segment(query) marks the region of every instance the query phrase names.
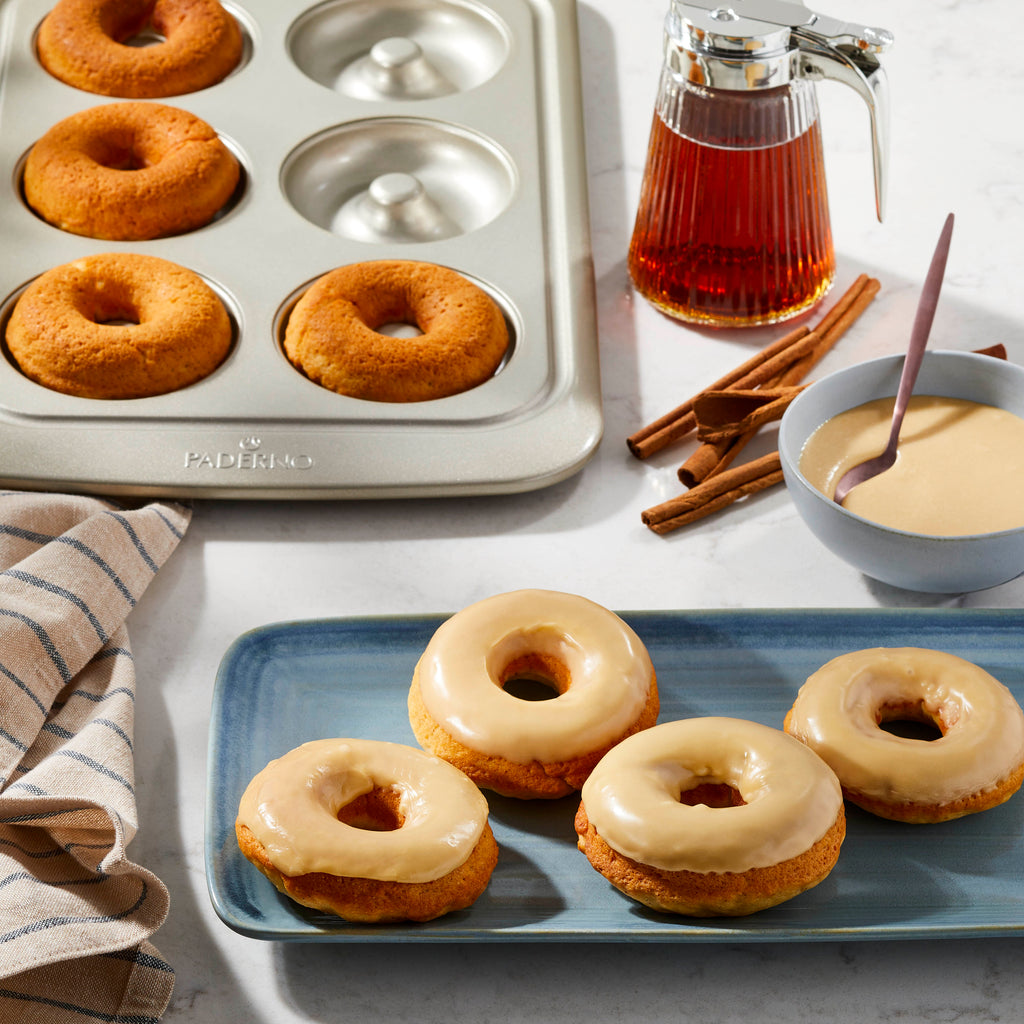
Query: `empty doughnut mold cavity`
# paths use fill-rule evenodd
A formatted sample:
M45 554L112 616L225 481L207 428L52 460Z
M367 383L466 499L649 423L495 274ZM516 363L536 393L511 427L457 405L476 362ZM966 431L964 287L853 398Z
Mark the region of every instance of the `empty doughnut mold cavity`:
M493 221L512 201L518 180L510 157L483 136L451 124L418 119L386 118L339 125L303 143L287 157L282 169L282 189L296 210L312 223L345 239L359 242L408 244L435 241L469 233Z
M419 100L440 97L472 89L495 75L505 61L509 47L509 32L491 11L472 3L436 0L331 0L303 14L293 25L288 37L288 50L295 64L312 80L352 98L364 100Z

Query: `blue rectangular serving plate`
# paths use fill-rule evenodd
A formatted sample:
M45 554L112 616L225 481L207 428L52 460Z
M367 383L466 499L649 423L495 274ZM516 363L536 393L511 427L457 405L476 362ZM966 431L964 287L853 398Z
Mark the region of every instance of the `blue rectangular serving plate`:
M205 867L215 912L228 926L247 936L270 940L390 942L527 941L790 941L1008 936L1024 934L1024 793L990 811L939 825L915 826L883 821L849 806L847 837L837 866L823 884L780 906L745 918L690 919L652 912L612 889L576 848L573 819L579 800L521 802L488 794L492 826L502 853L488 889L472 907L426 924L359 926L304 908L281 895L237 850L233 829L238 800L252 776L271 759L308 740L326 737L357 737L415 744L406 714L406 697L415 662L443 617L400 617L284 622L242 634L225 654L216 681L210 726ZM921 646L949 651L982 665L1024 701L1024 612L1014 610L813 610L622 613L648 646L658 673L662 721L709 714L748 718L779 728L801 682L828 659L848 651L875 646Z

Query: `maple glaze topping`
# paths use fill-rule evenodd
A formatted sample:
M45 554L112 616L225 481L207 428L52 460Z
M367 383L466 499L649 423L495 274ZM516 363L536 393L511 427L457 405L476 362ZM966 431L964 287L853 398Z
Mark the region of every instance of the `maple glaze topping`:
M812 674L800 689L786 730L813 748L834 770L846 787L886 801L941 805L994 787L1024 760L1024 713L1009 690L981 667L946 652L911 647L865 649L837 657ZM923 721L931 721L942 736L929 740L894 735L880 726L886 720L910 712Z
M576 757L609 743L630 727L646 704L654 671L647 650L633 630L618 616L602 606L578 596L547 590L523 590L495 596L466 607L441 625L425 649L416 670L423 702L431 717L451 735L470 748L520 763L559 761ZM548 700L523 701L502 687L520 671L550 683L559 694Z
M752 721L721 717L705 717L664 723L625 739L603 757L582 788L582 800L588 818L605 842L620 854L659 869L703 872L740 872L770 866L808 851L833 826L843 803L839 783L832 771L812 750L781 731ZM735 791L737 801L730 806L688 805L684 794L701 786L727 787Z
M416 748L388 742L350 739L325 739L306 743L272 761L252 779L239 804L238 821L248 827L263 845L276 869L291 877L317 871L340 876L404 882L429 882L448 874L467 860L486 827L488 804L476 786L456 768ZM338 813L355 799L378 790L396 790L399 827L379 832L339 821Z

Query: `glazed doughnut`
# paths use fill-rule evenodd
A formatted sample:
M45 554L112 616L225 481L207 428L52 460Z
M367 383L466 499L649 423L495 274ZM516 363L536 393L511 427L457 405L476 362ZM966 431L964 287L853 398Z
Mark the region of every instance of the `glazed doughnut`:
M160 104L130 102L101 105L73 114L54 125L33 146L26 159L23 180L26 202L42 218L68 233L102 239L132 241L154 239L190 231L209 223L231 198L241 175L238 161L208 124L186 111Z
M498 305L481 289L450 269L428 263L384 260L343 266L319 278L304 294L288 317L283 347L289 360L311 380L339 394L380 402L416 402L445 397L470 389L491 378L508 348L508 329ZM415 325L423 335L401 339L377 332L381 326L402 323Z
M223 361L232 344L232 326L227 311L216 293L194 272L157 257L119 253L92 255L52 269L34 280L18 298L7 325L5 339L10 354L24 375L47 388L67 394L94 399L126 399L157 395L183 388L207 376Z
M238 65L242 54L242 35L236 20L215 0L59 0L41 24L37 37L37 52L41 65L57 79L80 90L107 96L129 98L161 98L194 92L218 83ZM124 45L133 37L150 30L162 39L148 46Z
M579 846L595 869L623 893L653 909L691 916L737 916L756 912L790 899L823 881L835 865L845 833L845 814L839 783L828 766L810 750L781 731L757 723L721 717L688 719L661 724L614 747L599 763L583 787L575 823Z
M480 786L517 798L557 798L578 790L603 754L622 739L654 724L660 707L655 673L645 645L620 617L583 597L551 591L523 590L490 597L458 612L437 629L416 665L408 701L410 722L420 745L455 765ZM549 700L522 700L503 688L511 681L533 679L558 693Z
M1024 778L1024 712L1008 689L982 668L956 656L940 651L909 647L868 649L834 658L806 680L785 720L785 730L815 750L837 773L847 799L875 815L910 823L939 822L988 809L1005 801L1019 789ZM933 740L894 735L881 727L887 721L914 721L933 726L941 735Z
M326 739L305 743L270 763L251 781L240 801L236 825L236 837L243 854L286 895L300 904L358 922L426 921L472 904L486 888L497 861L498 849L489 824L487 802L473 784L452 766L419 750L394 743L349 739Z

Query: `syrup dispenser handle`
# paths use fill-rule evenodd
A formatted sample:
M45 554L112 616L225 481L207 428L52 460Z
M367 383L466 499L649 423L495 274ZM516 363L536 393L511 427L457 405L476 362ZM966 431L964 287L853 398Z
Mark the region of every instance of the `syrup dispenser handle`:
M876 55L891 46L893 36L886 30L863 27L815 15L809 23L793 27L792 37L799 47L801 76L812 80L829 79L845 83L854 89L865 100L870 117L877 220L884 221L889 155L889 110L887 78Z
M889 141L889 111L887 81L877 55L892 46L893 35L885 29L865 27L818 14L807 7L803 0L673 0L673 16L678 8L683 23L690 25L690 45L681 52L699 51L701 80L727 88L758 88L781 84L794 75L812 80L829 79L843 82L856 90L866 102L870 115L877 215L880 222L884 217ZM789 35L785 43L779 44L779 30Z

